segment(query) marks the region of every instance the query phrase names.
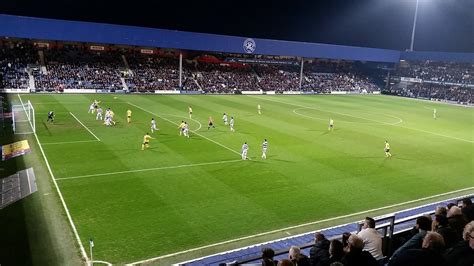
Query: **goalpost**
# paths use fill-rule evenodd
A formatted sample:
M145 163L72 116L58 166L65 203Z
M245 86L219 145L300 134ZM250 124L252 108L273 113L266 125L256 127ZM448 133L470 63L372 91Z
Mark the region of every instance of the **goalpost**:
M12 124L13 130L15 134L31 134L36 132L35 111L33 106L29 100L26 104L22 102L18 105L12 105Z

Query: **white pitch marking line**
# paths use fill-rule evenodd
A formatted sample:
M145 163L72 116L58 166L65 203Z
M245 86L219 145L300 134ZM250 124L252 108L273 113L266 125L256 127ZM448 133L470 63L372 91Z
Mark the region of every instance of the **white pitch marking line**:
M389 123L385 123L373 120L362 118L363 119L380 123L388 125L395 126L403 128L412 130L426 133L438 136L452 139L466 142L470 143L474 143L474 141L455 137L437 133L409 127L398 125L394 125ZM299 107L307 108L311 108L312 107L303 106L296 104L267 99L263 98L258 98L260 99L264 99L264 100L276 102ZM340 113L330 111L326 111L329 112L338 114ZM354 116L354 117L359 118L361 117L358 117ZM348 114L344 114L342 115L346 115ZM315 110L320 110L318 109L317 109ZM350 115L349 115L347 116L352 116Z
M72 116L88 131L90 133L99 141L101 141L95 134L80 121L72 112L69 112L71 115Z
M199 131L202 127L202 125L198 120L191 118L191 120L199 124L199 127L197 129L193 130L191 130L192 132L195 131L193 132ZM171 114L166 114L164 115L171 116L182 118L188 119L188 118L184 116L180 116Z
M55 145L66 144L83 143L94 142L98 142L98 140L86 140L82 141L75 141L59 142L55 142L45 143L41 144L44 146L45 145Z
M299 107L309 109L319 110L319 111L337 114L355 118L361 119L377 123L389 125L393 125L392 123L388 123L371 119L360 117L348 114L332 111L321 109L318 108L305 106L297 104L290 103L279 101L267 99L264 100L276 102ZM397 117L400 121L400 123L404 121L402 119Z
M196 132L197 131L190 130L190 131L199 136L220 146L230 151L239 155L239 156L242 154L222 144L211 139ZM154 115L163 119L173 124L178 126L178 124L164 117L158 115L139 106L129 102L127 103L129 104L144 111ZM250 160L250 157L247 158Z
M45 154L42 146L36 133L34 131L34 135L46 164L49 173L52 179L54 185L58 193L61 202L65 211L70 224L73 230L73 232L80 249L82 257L83 257L87 264L89 263L89 259L83 245L81 241L76 227L72 219L72 217L66 204L63 196L56 181L48 160ZM20 95L18 94L17 94L23 106L24 106L23 102Z
M280 241L282 241L293 238L293 239L304 235L313 234L319 231L324 231L346 226L361 221L359 220L347 223L320 229L313 231L306 232L291 236L272 240L261 243L254 244L247 246L238 248L231 250L227 250L227 251L209 255L202 257L193 259L175 264L176 265L184 265L194 261L198 261L210 257L230 253L251 248L258 246L262 246ZM472 195L465 195L457 197L436 202L433 202L419 206L402 210L396 212L405 212L421 208L432 205L436 205L436 204L445 202L464 198L473 196ZM380 215L376 217L381 217Z
M173 166L169 166L150 168L132 170L113 172L94 174L78 176L66 177L62 178L58 178L55 180L66 180L83 178L90 177L105 176L132 173L161 170L172 169L191 167L202 166L210 165L221 164L236 162L243 161L240 159L234 159L236 160L219 161L203 163L191 164L179 165Z
M367 210L345 215L340 216L307 223L274 230L247 236L229 240L204 246L199 247L181 251L174 253L160 256L136 262L129 263L125 265L134 265L147 263L152 262L157 260L174 256L208 248L222 245L239 241L253 238L289 230L306 226L313 225L340 219L347 218L364 214L382 210L400 206L421 201L430 199L455 193L474 189L474 187L471 187L453 191L439 194L404 202L373 209Z

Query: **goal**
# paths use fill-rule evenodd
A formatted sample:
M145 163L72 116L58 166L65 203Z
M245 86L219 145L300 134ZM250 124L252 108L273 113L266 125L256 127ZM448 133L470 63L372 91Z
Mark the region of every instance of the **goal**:
M12 124L13 130L15 134L31 134L36 132L35 114L35 110L33 106L29 100L27 103L23 103L16 105L12 105Z

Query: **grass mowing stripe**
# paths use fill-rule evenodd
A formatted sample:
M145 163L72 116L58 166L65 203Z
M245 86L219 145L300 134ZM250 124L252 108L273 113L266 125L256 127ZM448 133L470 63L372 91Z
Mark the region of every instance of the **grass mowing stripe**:
M199 136L220 146L239 155L240 157L241 153L230 148L218 142L211 139L200 134L195 131L190 130L190 131ZM158 115L139 106L129 102L127 103L129 104L144 111L154 115L171 123L178 126L178 124L168 119ZM248 157L249 160L252 158Z
M474 189L474 187L470 187L462 189L439 194L417 199L391 205L382 207L353 213L312 222L270 231L257 234L234 239L229 240L204 246L178 252L161 256L140 261L126 264L127 265L137 265L145 263L149 263L157 260L182 254L185 253L225 244L247 239L253 238L265 235L279 232L297 228L321 223L360 215L371 212L402 206L408 204L430 199L455 193Z
M78 242L80 249L82 257L84 258L87 264L89 264L89 260L83 245L81 241L76 227L73 221L68 208L66 204L63 196L56 181L48 160L45 154L39 139L36 133L34 131L34 135L46 164L47 168L49 172L62 204L74 233L77 242ZM26 113L23 102L19 93L17 95Z
M72 116L88 131L90 133L99 141L101 141L95 134L80 121L72 112L69 112L71 115Z
M413 128L399 125L397 124L387 123L369 119L350 115L342 113L331 111L324 110L311 107L304 106L297 104L290 103L279 101L262 98L258 99L263 99L269 101L295 106L305 108L318 110L342 115L351 116L355 118L357 118L375 122L387 125L400 127L403 128L412 130L426 133L442 137L444 137L452 139L471 143L474 143L474 141L446 135L433 132L420 129Z
M241 159L238 159L234 160L221 161L202 163L192 164L182 165L170 166L151 168L141 169L122 171L105 173L95 174L86 175L69 177L62 178L58 178L55 180L66 180L82 178L100 176L115 175L120 174L131 173L142 172L159 170L172 169L181 168L192 167L210 165L229 163L242 161Z

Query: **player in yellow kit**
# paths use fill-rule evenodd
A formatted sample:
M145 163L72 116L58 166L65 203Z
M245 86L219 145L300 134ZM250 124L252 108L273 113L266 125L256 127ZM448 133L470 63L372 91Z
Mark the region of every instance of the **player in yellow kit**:
M127 122L130 123L131 123L131 118L132 112L129 108L127 111Z
M183 120L179 125L179 127L178 125L179 132L180 137L183 133L185 125L185 123Z
M386 139L385 142L385 147L384 149L386 157L392 157L391 153L390 152L390 145Z
M144 149L149 147L149 143L150 139L155 139L148 134L150 133L146 133L143 138L142 150L144 150Z

